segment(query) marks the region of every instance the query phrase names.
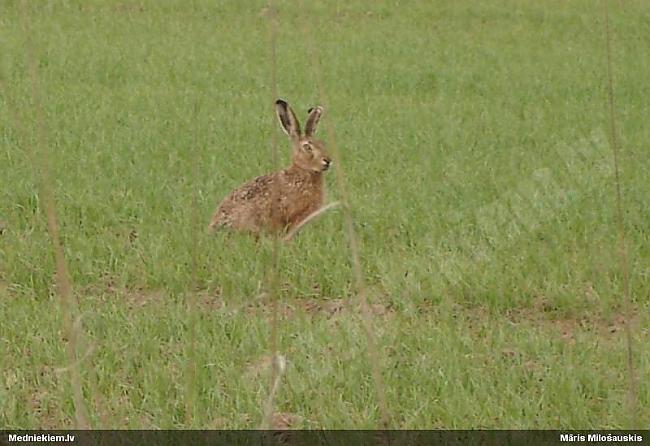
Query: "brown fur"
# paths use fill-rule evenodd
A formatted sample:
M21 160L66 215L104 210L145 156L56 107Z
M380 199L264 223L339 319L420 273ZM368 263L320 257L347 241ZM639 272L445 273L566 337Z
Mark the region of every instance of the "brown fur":
M293 149L292 164L286 169L258 177L234 190L219 205L209 226L210 230L225 228L256 233L263 231L284 231L292 228L321 207L324 199L324 183L323 172L328 169L331 161L325 150L322 142L312 137L323 110L320 106L310 110L304 136L300 130L300 125L293 112L286 102L279 99L276 103L276 111L282 127L289 136ZM272 205L274 197L277 201L277 206Z

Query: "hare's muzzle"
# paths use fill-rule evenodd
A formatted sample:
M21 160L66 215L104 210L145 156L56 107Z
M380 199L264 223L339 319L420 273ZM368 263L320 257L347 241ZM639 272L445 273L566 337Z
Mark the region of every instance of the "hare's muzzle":
M324 171L328 170L332 162L330 158L323 158L322 161L322 170Z

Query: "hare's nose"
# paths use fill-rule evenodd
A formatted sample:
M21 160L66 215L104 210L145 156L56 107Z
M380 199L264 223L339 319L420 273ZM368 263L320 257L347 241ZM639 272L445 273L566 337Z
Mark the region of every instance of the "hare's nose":
M323 164L328 167L331 163L331 159L329 158L323 158Z

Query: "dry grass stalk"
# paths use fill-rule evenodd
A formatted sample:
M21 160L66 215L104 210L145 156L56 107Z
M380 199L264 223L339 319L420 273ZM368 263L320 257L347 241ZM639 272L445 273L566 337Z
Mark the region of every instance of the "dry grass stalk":
M354 221L351 210L349 196L347 189L346 177L336 143L333 122L328 127L328 144L334 159L334 165L340 194L342 201L354 278L361 309L361 317L363 329L367 339L368 353L371 365L371 371L374 383L381 418L380 423L380 429L390 429L391 419L388 409L384 384L380 366L381 362L376 339L372 323L372 312L368 303L365 281L361 265L358 238L354 226ZM310 21L303 18L301 22L303 31L321 100L326 108L329 103L325 90L322 72L313 40L313 31L307 28ZM304 2L300 2L300 11L304 17Z
M629 267L623 211L622 196L620 182L620 170L619 166L620 148L616 118L616 113L613 80L611 39L608 0L603 0L607 66L607 86L609 117L610 143L612 150L615 176L616 204L616 214L618 229L619 246L618 246L620 266L623 277L623 301L625 317L625 332L627 348L627 360L629 387L628 394L628 400L630 415L630 429L638 428L638 401L637 382L633 356L633 337L631 323L633 316L631 295L630 290Z
M277 231L273 236L270 271L268 280L269 296L272 307L272 314L270 331L271 356L273 360L270 377L268 398L264 408L263 418L261 424L261 429L269 429L272 424L276 395L279 389L281 379L285 369L286 362L282 356L278 356L278 294L280 277L279 264L279 237ZM278 96L277 81L277 17L274 0L269 0L267 14L269 21L269 30L271 85L272 104ZM271 221L277 221L279 212L278 205L280 194L279 183L275 182L271 190ZM275 130L275 116L273 116L272 125L271 155L273 168L277 170L279 162L277 134ZM275 115L275 106L273 112Z
M32 148L25 132L23 132L23 139L33 163L39 160L40 190L44 198L48 232L51 240L55 258L55 274L56 287L59 294L64 318L64 335L66 339L66 352L71 381L75 411L76 427L80 429L87 429L91 428L86 412L83 395L79 367L81 362L77 358L78 347L82 333L81 324L73 324L73 317L78 311L72 288L72 283L66 262L60 237L60 233L56 210L56 205L50 171L42 100L38 75L37 60L31 39L32 33L30 26L29 14L27 0L22 0L21 5L22 27L26 37L26 51L30 81L31 81L36 116L37 136L37 149ZM36 150L39 152L37 157Z
M311 221L315 219L327 211L336 207L340 205L340 202L336 201L328 204L322 207L308 216L297 225L290 230L284 237L284 241L289 241L306 225Z

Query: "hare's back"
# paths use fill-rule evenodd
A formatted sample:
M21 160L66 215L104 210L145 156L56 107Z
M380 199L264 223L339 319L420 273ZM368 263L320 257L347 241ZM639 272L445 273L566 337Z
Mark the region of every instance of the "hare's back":
M269 174L267 175L261 176L254 179L236 189L227 197L234 202L241 202L243 203L259 201L266 201L270 199L276 179L276 174Z
M229 227L235 229L256 230L267 223L272 193L274 187L275 179L273 174L261 176L254 179L234 190L220 203L213 217L210 227L213 229L220 227Z

